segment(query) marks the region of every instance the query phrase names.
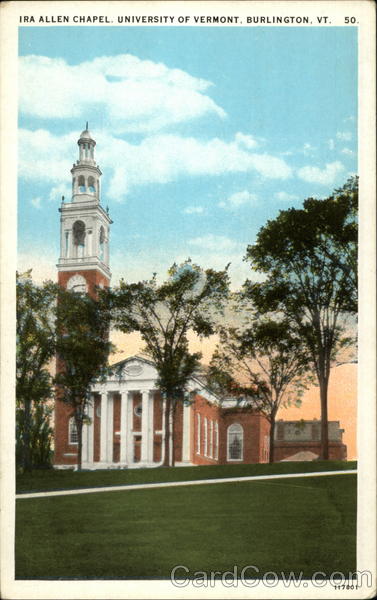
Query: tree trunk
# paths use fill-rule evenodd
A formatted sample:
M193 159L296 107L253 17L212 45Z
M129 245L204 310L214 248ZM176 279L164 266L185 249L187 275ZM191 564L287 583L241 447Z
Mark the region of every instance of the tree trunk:
M174 467L175 465L175 412L177 403L175 399L172 403L172 408L171 412L172 416L171 429L171 456L172 454L171 466Z
M31 399L26 399L24 403L24 420L23 443L23 466L24 470L30 472L32 468L31 461L30 435L31 431Z
M171 401L169 396L167 396L165 406L165 424L164 441L165 453L164 457L163 466L170 466L170 417Z
M77 434L78 438L78 444L77 463L77 470L80 471L82 470L82 433L83 423L81 418L80 420L76 421Z
M269 443L269 462L270 464L274 462L274 447L275 447L274 443L275 423L275 416L272 416L270 420L270 424Z
M320 458L324 460L329 460L328 426L328 378L324 377L319 378L320 393L321 411L321 451Z

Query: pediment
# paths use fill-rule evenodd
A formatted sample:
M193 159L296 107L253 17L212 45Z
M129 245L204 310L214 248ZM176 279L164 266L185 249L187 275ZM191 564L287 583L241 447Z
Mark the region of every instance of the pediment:
M152 362L138 356L133 356L113 365L112 366L112 376L116 376L119 380L157 379L157 372Z

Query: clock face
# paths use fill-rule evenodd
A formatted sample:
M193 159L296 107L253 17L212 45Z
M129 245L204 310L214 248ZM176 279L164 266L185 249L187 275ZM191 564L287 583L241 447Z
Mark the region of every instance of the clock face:
M80 275L74 275L68 280L67 285L67 289L78 293L86 293L87 291L87 285L86 281L84 277Z

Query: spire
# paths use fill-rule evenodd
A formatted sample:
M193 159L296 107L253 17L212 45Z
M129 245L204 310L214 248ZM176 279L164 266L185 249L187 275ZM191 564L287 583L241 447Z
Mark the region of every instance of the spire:
M86 131L88 131L88 121L86 121Z

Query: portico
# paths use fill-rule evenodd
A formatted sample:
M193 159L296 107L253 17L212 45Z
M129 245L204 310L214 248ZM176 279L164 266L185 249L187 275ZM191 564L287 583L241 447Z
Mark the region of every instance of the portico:
M161 465L164 461L165 419L165 402L155 385L157 374L152 363L138 357L134 357L117 365L112 375L106 381L93 385L87 421L83 428L82 467L89 469L100 468L149 467ZM190 407L187 403L183 408L182 457L180 463L190 464Z
M154 425L154 409L156 390L146 389L129 390L122 387L116 390L107 390L104 384L98 389L94 388L88 414L88 421L83 428L83 447L82 451L83 463L83 468L95 468L157 466L162 461L154 461L154 437L159 435L162 447L163 429L155 432ZM94 452L95 436L95 429L99 429L99 460L95 460Z

